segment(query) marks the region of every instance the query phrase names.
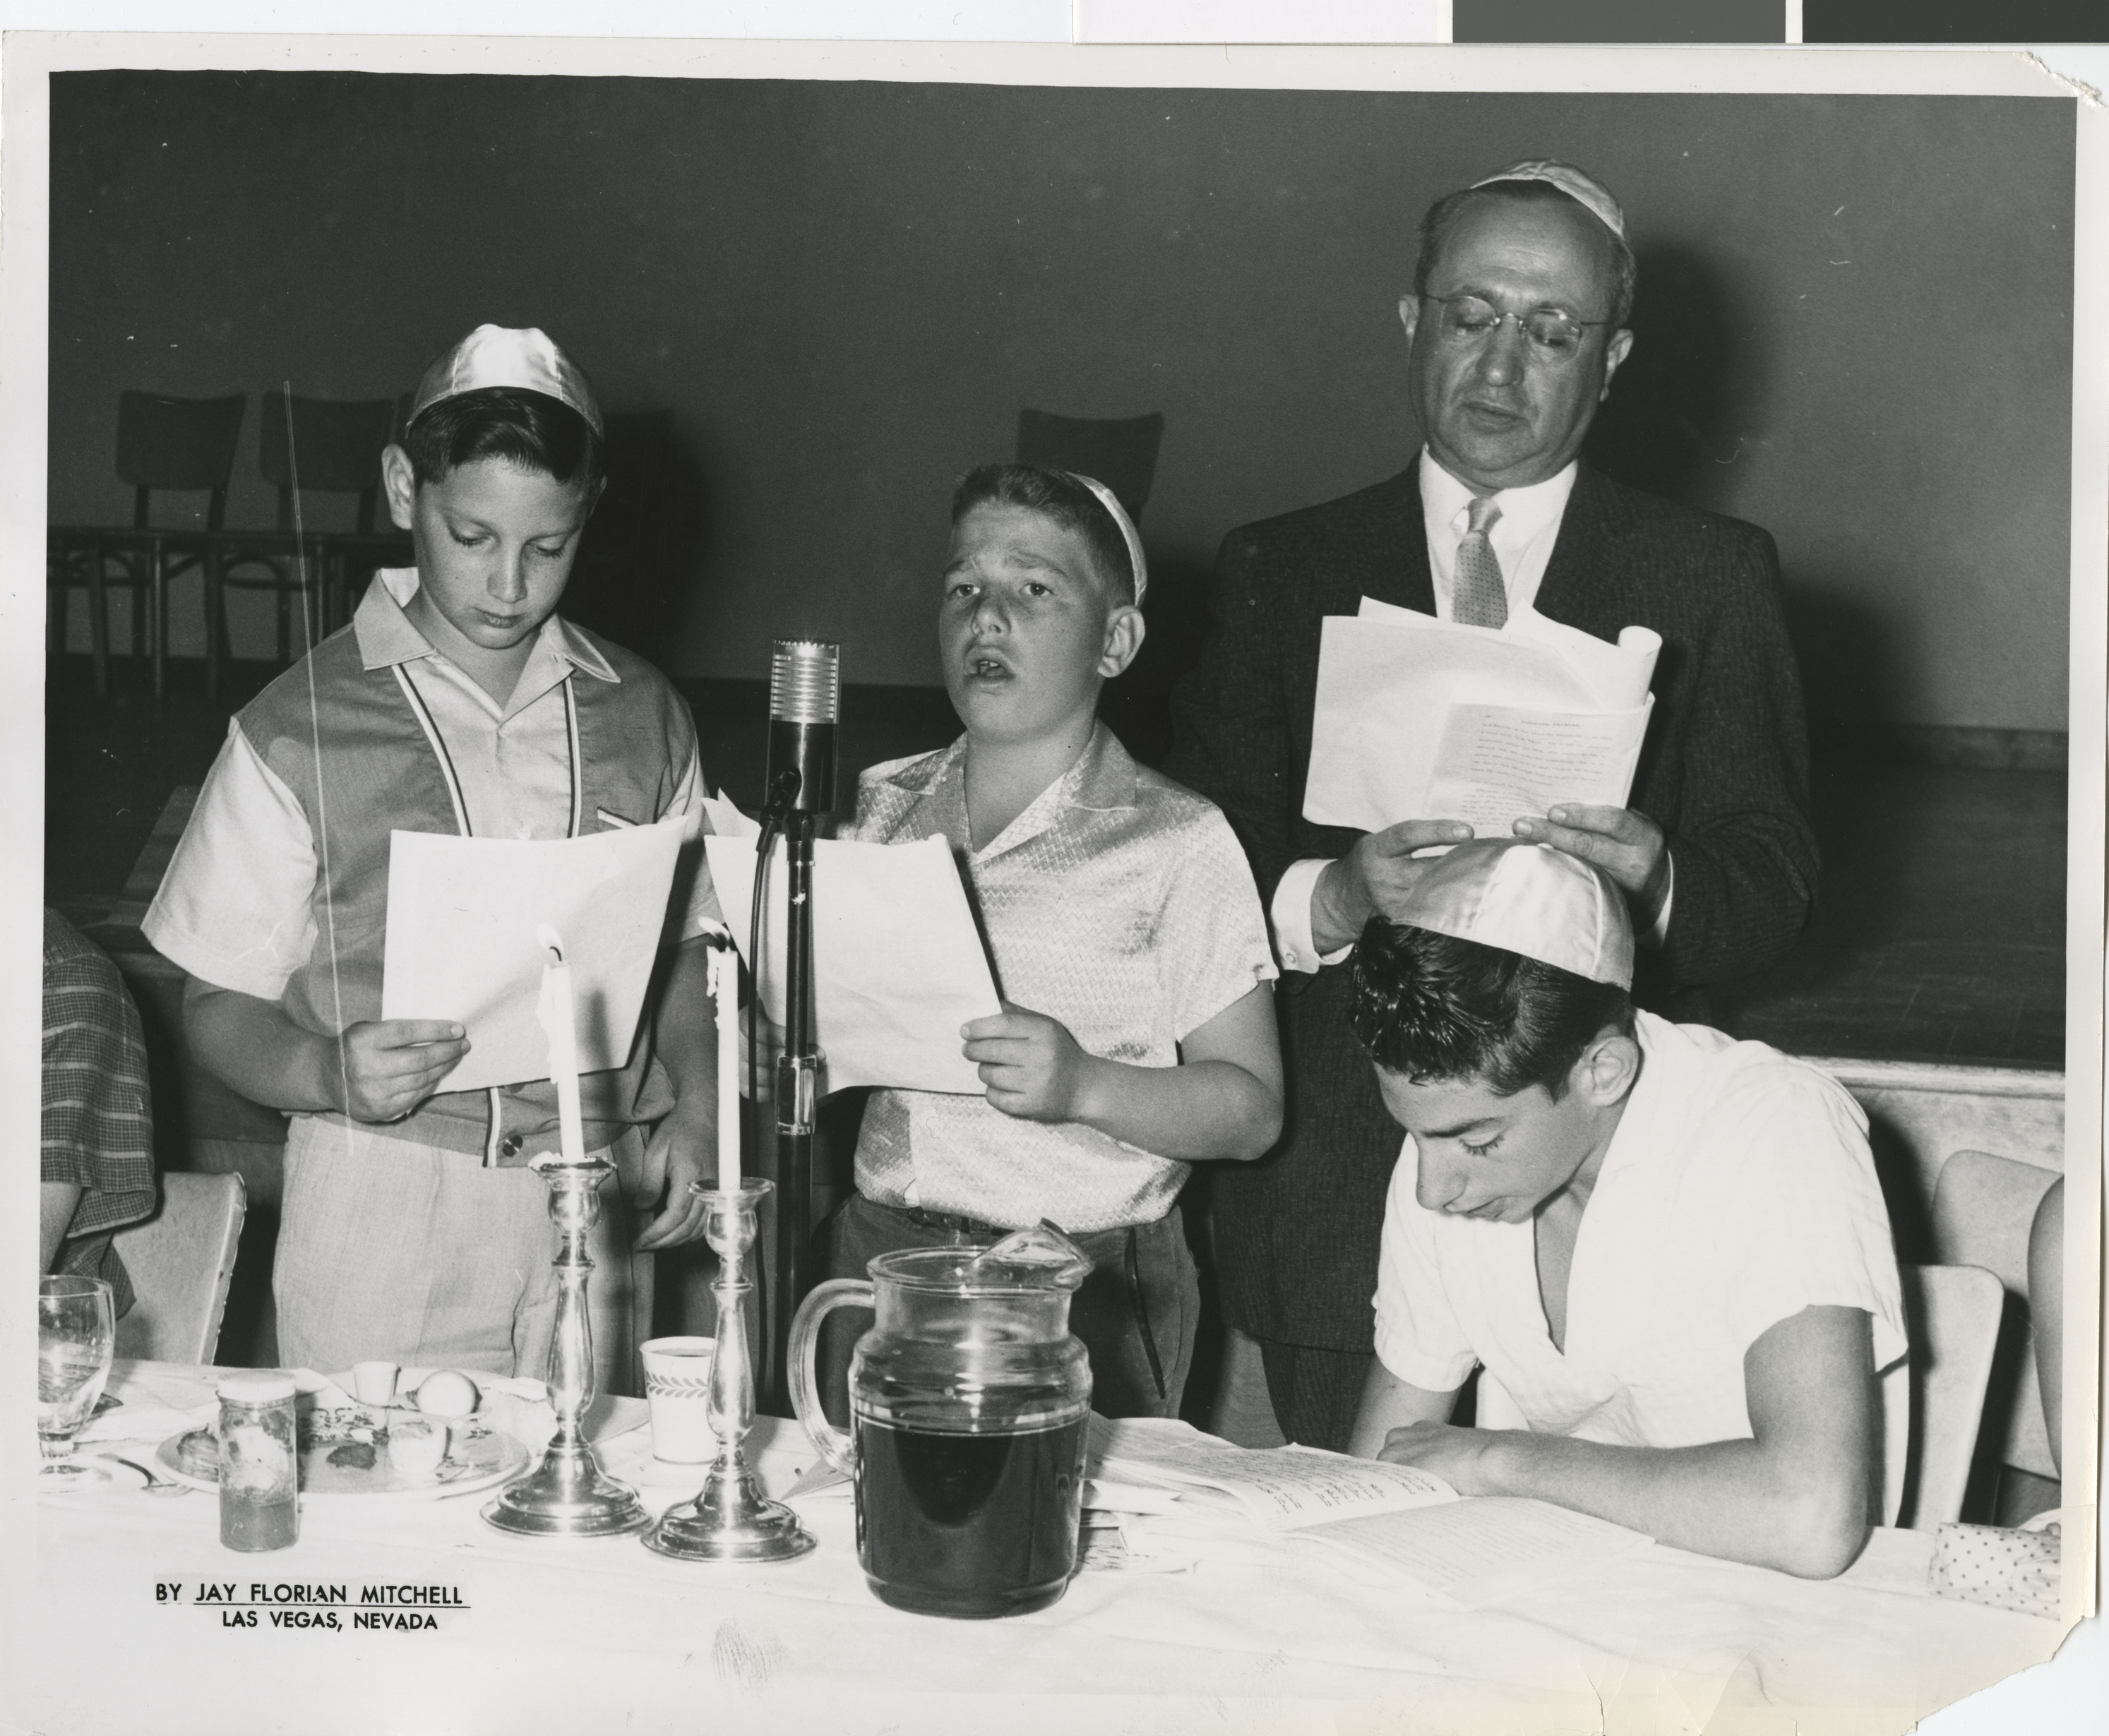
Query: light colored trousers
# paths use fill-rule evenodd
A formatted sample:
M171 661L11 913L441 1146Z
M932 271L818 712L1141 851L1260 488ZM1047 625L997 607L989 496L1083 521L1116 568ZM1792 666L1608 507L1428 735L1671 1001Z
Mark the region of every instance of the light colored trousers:
M273 1274L280 1364L336 1374L364 1359L546 1378L558 1289L552 1263L560 1247L546 1184L533 1169L485 1167L480 1157L302 1116L293 1117L286 1152L284 1202ZM630 1195L642 1171L644 1139L634 1128L603 1152L618 1171L600 1190L602 1211L587 1246L594 1265L588 1291L598 1387L603 1393L634 1394L635 1348L649 1330L653 1256L634 1253Z

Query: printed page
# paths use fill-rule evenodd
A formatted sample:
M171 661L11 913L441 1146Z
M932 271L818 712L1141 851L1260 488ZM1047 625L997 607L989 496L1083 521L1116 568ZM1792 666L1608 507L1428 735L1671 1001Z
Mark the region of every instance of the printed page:
M1092 1418L1093 1476L1113 1481L1189 1487L1229 1497L1246 1520L1266 1530L1280 1531L1330 1520L1457 1500L1456 1492L1440 1479L1418 1470L1300 1447L1255 1450L1236 1447L1178 1423L1154 1419L1109 1419ZM1232 1510L1206 1499L1181 1504L1181 1513L1199 1523L1214 1517L1235 1522Z
M1661 640L1651 629L1628 627L1615 645L1527 611L1503 631L1461 625L1364 597L1358 616L1328 617L1323 624L1303 815L1316 823L1371 831L1408 818L1479 818L1436 802L1432 786L1447 768L1443 750L1453 710L1462 705L1551 715L1628 714L1644 706Z
M990 966L947 841L937 836L895 846L820 839L815 842L812 890L815 1022L829 1091L868 1084L978 1096L986 1089L976 1068L962 1053L961 1025L1001 1012ZM728 836L715 801L709 807L715 832L704 840L719 901L748 968L755 859L754 836ZM784 1024L788 868L780 842L770 863L763 941L762 995L768 1017Z
M442 1091L477 1089L549 1077L548 1043L535 1012L546 950L535 937L543 926L560 936L572 973L579 1070L584 1074L619 1067L628 1059L663 928L685 822L674 815L659 823L560 840L523 841L398 832L391 832L382 1017L457 1021L465 1026L472 1048L436 1089Z
M1412 1510L1342 1518L1298 1531L1298 1540L1343 1550L1369 1566L1403 1575L1465 1609L1476 1608L1563 1580L1592 1571L1651 1542L1640 1533L1587 1515L1535 1500L1484 1496Z
M1460 705L1452 706L1427 798L1429 814L1469 821L1480 836L1508 836L1515 818L1542 815L1557 801L1624 806L1628 796L1651 708L1651 695L1637 710L1624 713L1556 713L1502 706Z

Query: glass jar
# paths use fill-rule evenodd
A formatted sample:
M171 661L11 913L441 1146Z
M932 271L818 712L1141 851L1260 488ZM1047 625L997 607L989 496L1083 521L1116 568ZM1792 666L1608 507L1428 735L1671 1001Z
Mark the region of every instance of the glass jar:
M261 1552L290 1547L298 1540L297 1450L292 1378L277 1371L243 1371L224 1375L217 1387L219 1401L218 1478L222 1546L242 1552Z
M869 1262L870 1283L838 1279L815 1287L798 1311L788 1354L795 1408L817 1446L854 1481L859 1557L871 1589L883 1603L919 1612L968 1618L1026 1613L1060 1598L1077 1565L1091 1378L1084 1346L1068 1331L1068 1303L1091 1263L1058 1233L1024 1231L992 1250L954 1247L895 1251ZM847 1439L825 1423L815 1387L814 1355L820 1319L834 1306L858 1304L875 1309L876 1323L857 1343L851 1368L851 1436Z

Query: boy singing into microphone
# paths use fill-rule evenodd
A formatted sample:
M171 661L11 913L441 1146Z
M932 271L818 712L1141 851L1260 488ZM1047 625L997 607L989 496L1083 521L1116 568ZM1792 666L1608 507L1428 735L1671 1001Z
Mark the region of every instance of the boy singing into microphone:
M680 696L644 661L563 621L554 614L603 480L602 417L583 376L541 331L481 326L428 370L382 471L391 516L413 535L416 567L377 573L350 626L324 641L236 716L144 926L148 939L187 972L185 1034L202 1065L246 1098L291 1112L275 1272L279 1362L332 1372L368 1359L540 1376L546 1370L556 1303L546 1188L526 1165L559 1143L555 1095L548 1080L484 1091L433 1093L468 1047L458 1025L380 1017L391 830L544 840L699 813L703 788L692 722ZM617 1165L592 1246L594 1341L603 1390L627 1390L633 1318L649 1315L650 1251L694 1240L702 1226L687 1183L705 1175L713 1146L715 1055L702 933L719 915L706 873L678 879L655 1008L626 1066L581 1079L586 1146ZM630 1199L655 1198L666 1183L668 1203L630 1246Z
M984 1242L1046 1219L1064 1229L1095 1263L1070 1313L1092 1361L1095 1408L1107 1415L1176 1415L1193 1346L1199 1288L1175 1200L1193 1161L1257 1158L1276 1138L1281 1118L1280 1065L1270 984L1276 973L1251 874L1225 818L1211 803L1136 763L1095 714L1100 687L1129 665L1141 645L1145 566L1132 523L1103 485L1068 474L1007 464L976 469L959 485L938 619L946 687L966 733L948 749L872 768L861 778L851 836L869 842L913 841L937 832L951 841L984 928L1005 1012L964 1027L964 1053L978 1064L986 1097L881 1089L868 1102L856 1157L856 1193L827 1226L834 1274L857 1277L878 1253L951 1242Z

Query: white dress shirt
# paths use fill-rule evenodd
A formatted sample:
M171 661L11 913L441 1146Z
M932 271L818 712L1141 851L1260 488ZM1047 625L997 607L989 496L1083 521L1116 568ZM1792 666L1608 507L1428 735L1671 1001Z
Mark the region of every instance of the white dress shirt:
M1578 469L1572 462L1556 475L1538 484L1498 492L1492 497L1502 510L1488 537L1501 567L1511 620L1533 606ZM1456 555L1474 494L1423 449L1418 476L1437 619L1452 620ZM1281 969L1307 973L1346 958L1350 946L1321 955L1312 936L1310 905L1318 878L1330 863L1325 859L1303 859L1284 872L1270 903L1269 918ZM1673 869L1664 884L1662 901L1643 940L1658 946L1666 932L1673 890Z

